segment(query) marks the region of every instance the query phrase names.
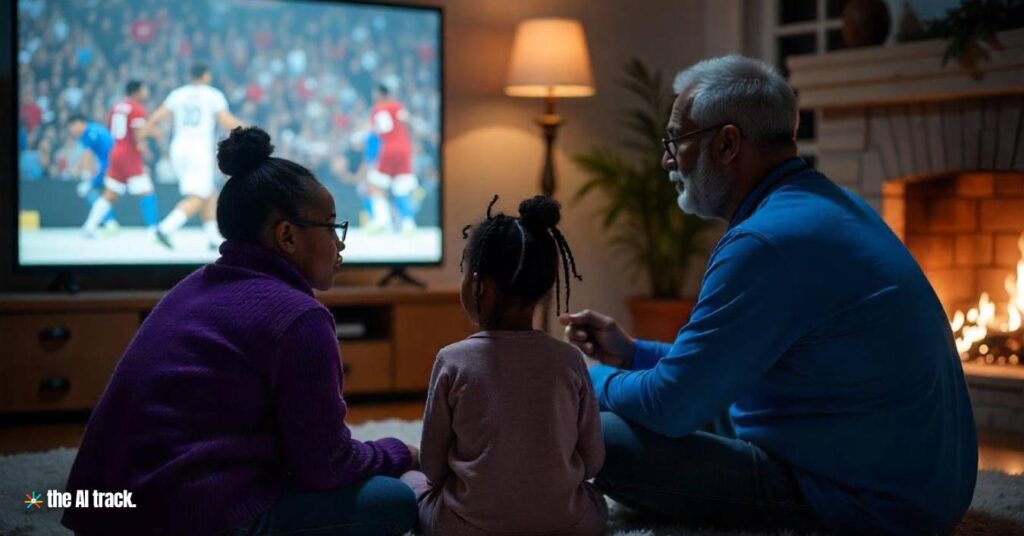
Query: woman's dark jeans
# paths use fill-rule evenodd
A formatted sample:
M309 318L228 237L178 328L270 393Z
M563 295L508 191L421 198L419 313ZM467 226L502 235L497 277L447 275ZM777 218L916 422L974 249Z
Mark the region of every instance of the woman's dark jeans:
M229 533L235 535L287 535L292 534L306 536L404 534L415 526L417 519L417 509L416 500L412 490L398 479L377 476L340 489L327 491L313 491L297 488L288 488L273 506L250 523Z

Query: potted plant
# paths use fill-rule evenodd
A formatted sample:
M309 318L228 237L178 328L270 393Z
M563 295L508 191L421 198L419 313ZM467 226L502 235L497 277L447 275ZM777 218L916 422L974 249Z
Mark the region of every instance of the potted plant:
M712 223L680 211L677 204L678 194L661 165L663 146L661 141L674 98L672 91L659 72L650 70L637 58L625 64L622 84L637 100L624 114L622 123L627 135L620 150L599 147L573 157L590 177L575 194L576 202L597 190L603 193L607 203L602 208L604 229L609 232L611 245L628 256L632 268L647 275L651 292L650 296L630 298L629 303L635 336L660 340L672 340L680 327L688 320L696 299L682 296L687 270L693 256L705 250L698 241L699 234Z
M1004 47L997 36L997 32L1024 27L1024 0L965 0L957 6L948 10L945 16L914 25L909 29L898 36L900 41L912 41L924 39L938 38L947 39L947 47L943 55L942 66L955 58L967 71L975 71L980 60L990 60L989 49L1001 51Z

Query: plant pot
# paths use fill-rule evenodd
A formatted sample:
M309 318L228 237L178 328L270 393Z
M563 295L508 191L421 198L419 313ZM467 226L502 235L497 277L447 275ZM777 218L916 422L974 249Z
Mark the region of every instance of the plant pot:
M857 47L883 44L887 40L891 26L891 18L889 10L884 0L851 0L846 3L842 13L843 26L842 31L844 43L849 47Z
M664 342L670 342L674 341L679 330L689 321L690 315L696 303L696 299L692 298L666 299L658 299L643 297L636 297L628 299L627 304L631 313L633 329L631 334L636 337Z

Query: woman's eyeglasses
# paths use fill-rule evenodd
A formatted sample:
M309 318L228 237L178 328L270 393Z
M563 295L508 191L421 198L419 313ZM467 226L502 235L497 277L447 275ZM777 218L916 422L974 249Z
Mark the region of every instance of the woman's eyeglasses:
M289 220L295 225L301 227L316 227L333 229L335 233L341 242L344 242L346 238L349 224L348 219L337 223L326 223L312 222L301 220Z

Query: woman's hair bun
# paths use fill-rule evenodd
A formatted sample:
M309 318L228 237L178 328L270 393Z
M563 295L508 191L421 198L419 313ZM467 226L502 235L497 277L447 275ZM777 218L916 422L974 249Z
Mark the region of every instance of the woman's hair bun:
M237 127L231 131L228 137L218 143L218 151L217 156L219 169L228 176L235 177L246 176L256 169L268 159L274 150L274 146L270 142L270 135L256 126L247 127Z
M524 225L533 229L546 230L557 225L560 220L560 204L555 200L550 197L542 195L538 195L523 201L519 204L519 212Z

